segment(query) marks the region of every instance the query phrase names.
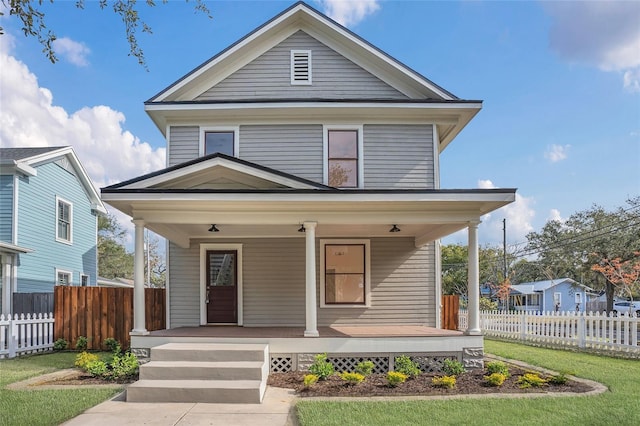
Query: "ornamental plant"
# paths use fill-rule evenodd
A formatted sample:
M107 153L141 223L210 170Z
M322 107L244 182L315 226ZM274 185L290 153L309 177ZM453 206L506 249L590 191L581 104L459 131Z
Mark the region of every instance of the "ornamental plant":
M76 350L84 351L87 349L88 345L88 340L87 338L83 336L79 336L77 339L75 347Z
M319 378L317 375L313 374L306 374L303 379L303 383L305 388L308 388L317 383Z
M395 358L395 371L402 373L409 377L414 377L420 375L421 371L418 363L413 361L408 355L402 355Z
M315 361L310 367L309 369L311 373L318 376L320 380L325 380L335 372L334 367L332 363L327 360L327 353L319 354L314 356Z
M486 368L489 375L496 373L499 373L505 376L505 377L509 377L510 375L508 368L508 367L504 362L500 361L491 361L486 364Z
M561 372L557 374L550 377L547 381L552 384L557 385L562 385L566 384L569 379L568 376L569 373L563 372Z
M394 371L390 371L389 373L388 371L386 378L387 378L387 382L389 387L395 387L399 385L400 384L405 382L408 376L400 372Z
M432 384L437 387L441 387L449 389L453 389L455 387L456 383L456 377L451 375L449 376L437 377L433 377L432 380Z
M506 379L506 377L503 373L496 372L489 375L484 376L484 380L487 385L493 387L498 387L502 385Z
M85 351L76 356L75 361L75 366L84 370L86 370L88 365L91 363L99 360L99 357L95 354L89 353Z
M353 372L344 372L340 374L340 377L350 385L353 385L358 384L364 381L366 377L362 374Z
M452 359L445 359L443 367L443 371L446 375L451 376L457 376L466 372L464 365L460 361Z
M530 372L520 377L517 382L522 389L533 387L541 387L547 385L547 380L540 377L538 373Z
M108 348L111 352L116 353L120 353L121 351L121 346L119 342L115 338L109 337L110 338L106 338L103 342L103 345Z
M53 348L58 351L61 350L65 350L67 349L69 345L67 341L61 337L54 342Z
M358 363L356 366L355 371L360 374L366 377L367 376L371 375L375 366L373 362L369 360L365 361L363 361Z

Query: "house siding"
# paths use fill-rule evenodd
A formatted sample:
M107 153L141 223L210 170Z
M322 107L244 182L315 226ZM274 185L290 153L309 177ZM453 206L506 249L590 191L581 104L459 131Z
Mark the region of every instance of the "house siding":
M364 184L367 189L425 188L429 189L434 188L433 125L365 125L363 130Z
M12 232L13 224L13 189L14 175L0 175L0 241L8 243L12 243L13 231Z
M255 100L268 99L291 99L308 98L335 99L408 99L405 95L346 58L309 35L303 31L299 31L294 34L200 95L195 100L204 101L251 99ZM290 72L290 50L312 50L312 85L291 85Z
M195 159L199 157L199 126L171 126L167 136L168 144L168 159L167 166L172 166Z
M56 268L71 272L73 285L80 285L80 274L89 275L89 285L95 285L97 278L97 254L96 243L97 219L91 209L90 201L76 176L53 162L36 167L39 175L31 177L20 177L18 185L19 193L18 206L20 220L18 224L18 244L35 251L21 256L18 271L17 292L33 292L52 291L56 280ZM72 245L56 241L56 195L72 204Z
M373 238L371 244L371 308L318 308L318 324L322 326L342 324L418 324L435 326L435 299L434 244L421 249L415 249L413 238ZM246 239L224 242L243 244L243 322L245 326L303 326L305 322L305 240L300 238ZM171 244L169 250L171 321L170 327L195 326L200 324L200 267L199 262L200 242L194 242L189 249L183 249ZM319 239L317 250L319 263Z
M240 127L239 143L240 158L255 163L317 182L322 182L323 176L323 130L322 125L248 125Z

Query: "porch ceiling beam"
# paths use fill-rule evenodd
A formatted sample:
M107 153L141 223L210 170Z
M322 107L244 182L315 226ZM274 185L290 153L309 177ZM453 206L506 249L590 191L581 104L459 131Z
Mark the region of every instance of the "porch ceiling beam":
M207 224L212 222L243 225L256 224L271 225L300 223L306 220L314 220L320 224L343 225L364 225L387 224L393 223L410 225L431 224L460 224L455 227L461 229L471 220L477 220L479 215L477 211L471 212L415 212L397 211L377 212L359 211L337 212L291 211L258 212L226 211L199 211L179 210L169 211L147 210L134 210L133 215L144 219L147 223L160 224Z

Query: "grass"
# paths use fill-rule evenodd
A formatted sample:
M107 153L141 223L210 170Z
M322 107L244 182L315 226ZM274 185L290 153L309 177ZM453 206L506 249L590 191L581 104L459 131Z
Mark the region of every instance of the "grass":
M89 388L62 390L7 390L6 386L12 383L59 370L73 367L76 353L68 352L53 353L20 357L8 360L0 360L0 425L57 425L78 415L90 408L118 393L119 389L105 389Z
M597 396L526 398L408 401L372 402L368 401L340 402L312 401L301 401L296 406L300 426L333 425L386 425L457 424L492 425L533 425L537 424L554 425L640 425L640 411L637 406L640 393L640 361L619 359L596 355L532 347L520 344L485 340L485 352L560 371L569 371L576 376L594 380L606 385L610 390Z

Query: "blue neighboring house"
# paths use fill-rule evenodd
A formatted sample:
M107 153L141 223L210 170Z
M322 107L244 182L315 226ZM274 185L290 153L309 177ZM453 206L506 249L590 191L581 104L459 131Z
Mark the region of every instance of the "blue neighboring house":
M3 314L12 313L13 293L52 292L55 285L95 286L97 282L97 219L100 214L106 214L106 209L88 176L71 147L44 147L40 148L0 148L0 261L2 290L0 294Z
M574 311L584 312L586 309L586 304L590 301L592 297L597 296L593 289L574 280L569 278L560 278L551 280L523 283L511 286L510 297L510 307L518 311L538 311L542 312L555 311Z

